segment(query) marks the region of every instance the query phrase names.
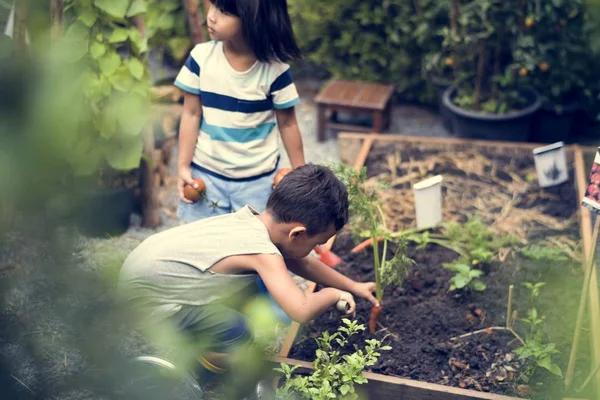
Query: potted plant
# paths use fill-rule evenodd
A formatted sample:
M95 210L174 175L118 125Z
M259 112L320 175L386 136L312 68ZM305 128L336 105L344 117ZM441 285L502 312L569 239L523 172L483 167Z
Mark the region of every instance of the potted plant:
M147 120L150 81L145 59L148 48L146 40L132 19L146 12L145 2L135 0L119 2L66 0L64 10L64 32L54 44L51 51L52 74L48 84L53 85L56 98L52 105L60 116L49 122L59 125L61 136L50 146L59 146L71 171L71 176L81 186L82 198L76 213L79 225L85 233L96 236L123 233L129 226L129 220L132 209L134 189L138 186L138 173L143 147L142 131ZM69 110L68 115L64 115L64 110Z
M457 0L453 0L450 28L444 28L443 50L451 55L454 70L453 85L444 92L443 104L450 110L454 134L465 137L501 140L528 141L530 134L532 118L541 105L540 97L535 90L528 86L526 78L528 71L515 64L513 55L517 41L521 33L520 29L523 7L520 1L484 0L473 0L464 4Z
M566 0L558 3L550 3L543 6L535 3L528 3L527 6L523 32L517 43L515 54L515 61L527 70L533 86L542 97L543 103L534 120L531 142L551 143L568 140L576 113L582 109L586 79L593 68L590 63L584 30L584 13L582 0Z

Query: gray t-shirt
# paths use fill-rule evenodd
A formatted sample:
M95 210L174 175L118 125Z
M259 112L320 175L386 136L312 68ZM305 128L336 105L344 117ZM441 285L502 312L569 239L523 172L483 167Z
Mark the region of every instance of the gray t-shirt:
M252 254L281 254L270 238L267 228L256 216L257 212L248 205L237 212L201 220L164 231L147 238L127 257L121 270L118 287L121 298L144 310L145 317L155 320L161 320L179 311L182 305L191 305L200 306L220 300L252 284L258 278L258 274L219 274L211 272L210 268L219 261L230 256Z

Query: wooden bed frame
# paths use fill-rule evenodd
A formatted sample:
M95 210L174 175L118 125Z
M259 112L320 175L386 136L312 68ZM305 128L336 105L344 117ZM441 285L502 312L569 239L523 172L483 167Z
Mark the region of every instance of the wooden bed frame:
M481 399L514 400L518 398L446 386L379 374L364 372L369 382L365 386L367 395L372 399L387 398L413 400L454 400ZM341 162L359 169L363 167L374 143L386 142L395 143L420 143L447 146L465 145L479 147L499 147L516 151L531 151L541 144L475 140L454 138L432 138L397 135L381 135L353 133L339 133L338 138ZM600 311L596 270L591 276L588 304L591 336L592 368L600 364ZM587 183L587 173L584 162L583 149L595 151L595 148L572 145L565 148L572 154L575 165L576 175L575 185L579 194L578 202L581 203ZM271 361L278 364L283 362L293 366L298 364L305 373L313 367L308 362L287 358L301 325L295 322L291 325L278 356L272 357ZM580 231L585 255L590 253L592 246L592 236L591 213L586 207L580 207ZM593 381L599 394L593 400L600 400L600 371ZM306 292L314 292L316 284L310 281ZM330 250L335 240L334 236L324 247Z

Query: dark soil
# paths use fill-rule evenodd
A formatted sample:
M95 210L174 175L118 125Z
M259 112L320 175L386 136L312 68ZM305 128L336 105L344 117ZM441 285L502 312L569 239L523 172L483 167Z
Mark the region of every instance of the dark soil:
M416 261L401 287L386 288L376 339L383 339L392 346L392 350L383 353L372 371L379 373L477 390L538 399L558 399L563 395L562 380L539 367L528 383L519 378L524 365L512 351L520 345L509 332L484 333L457 340L449 340L459 335L493 326L505 326L508 285L515 285L513 306L518 312L519 319L526 316L531 304L528 290L522 286L522 282L547 282L534 306L545 318L543 333L545 342L555 342L561 353L554 356L553 361L565 372L568 359L582 282L579 263L573 262L536 262L525 259L515 253L502 263L498 261L482 267L487 288L484 292L449 292L449 280L453 273L441 266L458 258L452 251L431 244L423 251L409 245L408 254ZM359 281L374 281L372 249L353 255L349 251L354 245L349 232L343 231L337 239L333 250L346 261L338 269L345 275ZM317 342L313 339L325 331L334 332L340 325L339 315L334 311L330 311L303 327L289 357L310 361L314 360ZM528 204L519 204L520 208L540 206L546 215L557 216L567 219L577 211L576 194L571 181L545 191L553 195L538 203L532 191ZM525 157L519 158L510 155L485 154L499 164L498 176L503 177L502 168L524 175L532 168L534 162ZM580 384L588 373L589 359L589 336L581 339L576 381ZM369 176L384 173L386 165L381 163L384 151L375 152L369 159ZM357 320L368 327L370 304L360 298L357 302ZM355 337L353 343L363 346L364 340L373 336L367 330ZM466 174L459 170L451 172L442 164L432 174ZM526 336L528 326L519 320L515 327L521 336ZM577 231L572 227L566 231L557 233L577 237ZM410 154L415 161L420 155L415 148ZM468 178L481 179L475 175Z

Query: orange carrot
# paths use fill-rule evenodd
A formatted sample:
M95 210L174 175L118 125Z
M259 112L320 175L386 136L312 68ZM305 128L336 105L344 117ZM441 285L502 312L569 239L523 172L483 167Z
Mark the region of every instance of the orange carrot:
M376 330L376 325L378 318L382 311L382 307L381 305L379 306L374 306L372 307L369 321L369 329L371 334L374 334Z
M361 251L366 249L368 247L373 245L373 239L371 238L368 239L362 242L356 246L351 250L351 253L357 253ZM378 242L381 242L383 239L383 237L378 237Z

